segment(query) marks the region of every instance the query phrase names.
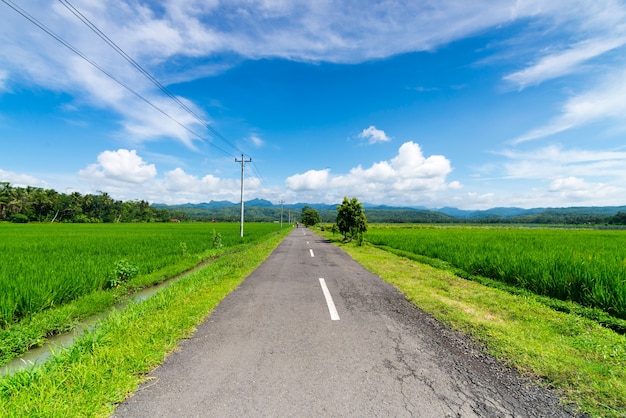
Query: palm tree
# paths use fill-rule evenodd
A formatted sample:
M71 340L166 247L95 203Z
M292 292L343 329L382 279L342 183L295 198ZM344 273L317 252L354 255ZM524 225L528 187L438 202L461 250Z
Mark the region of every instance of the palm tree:
M9 182L0 182L0 217L5 220L7 216L7 208L9 204L12 200L11 193L12 195L12 188Z
M52 201L51 201L48 193L44 189L40 188L33 188L29 194L30 199L30 205L34 213L34 217L41 222L43 218L47 217L51 211L52 207Z

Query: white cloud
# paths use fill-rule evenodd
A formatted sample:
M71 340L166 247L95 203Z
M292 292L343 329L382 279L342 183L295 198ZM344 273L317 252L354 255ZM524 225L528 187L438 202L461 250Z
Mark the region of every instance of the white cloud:
M293 191L304 191L319 190L328 187L328 183L330 171L328 168L324 170L310 170L302 174L296 174L289 177L285 180L286 187Z
M221 178L210 174L200 177L186 173L182 168L176 169L166 172L163 179L157 179L154 184L148 191L150 201L172 204L177 203L193 203L206 202L210 200L240 202L240 180L235 178ZM245 201L255 197L272 198L278 193L274 190L262 188L262 183L260 179L249 175L245 180Z
M221 193L224 189L239 190L239 185L236 181L229 179L223 179L209 174L201 178L186 173L180 167L165 173L164 186L168 192L181 193L192 195L204 195L217 192ZM252 177L250 179L246 179L245 186L250 187L257 187L256 178Z
M12 185L16 187L24 187L31 186L47 188L47 183L31 175L22 173L17 173L0 169L0 182L8 182Z
M254 145L252 146L254 146L258 148L263 146L264 145L264 141L257 135L254 134L249 137L250 142Z
M624 191L624 187L617 187L601 183L588 182L581 178L571 176L564 178L558 178L551 182L548 191L558 195L558 201L565 205L575 201L579 205L580 202L605 202L608 200L618 201L615 196L622 196Z
M0 92L9 90L8 89L7 82L8 75L8 71L0 69Z
M157 172L156 167L152 164L148 164L133 150L120 149L116 151L105 151L99 154L97 159L97 163L91 164L79 172L79 177L83 180L90 182L100 182L128 183L139 184L153 180L156 176Z
M197 2L171 3L167 8L167 16L171 23L186 39L188 49L195 48L204 52L226 51L230 50L251 58L272 56L307 61L357 62L366 59L377 58L414 50L424 50L509 18L510 4L495 5L491 3L463 4L448 2L431 3L390 1L383 4L372 2L356 9L351 4L301 1L272 3L262 1L228 2L228 8L218 3L204 4Z
M613 0L498 1L480 0L469 2L447 1L401 1L371 2L356 8L349 2L235 0L227 2L192 0L165 2L152 9L148 3L112 0L105 2L83 1L76 4L79 10L133 58L157 76L167 67L167 80L160 80L165 84L174 80L178 82L211 75L245 59L275 57L300 61L321 61L341 63L354 63L409 52L430 50L487 29L530 18L540 21L538 33L558 26L565 39L575 39L571 46L551 54L545 54L532 66L509 75L509 79L521 85L531 84L575 70L580 63L619 46L624 41L624 5ZM0 85L9 88L8 83L35 85L56 91L68 92L80 103L112 110L124 117L121 124L136 142L165 137L175 138L193 149L194 135L166 117L99 72L13 11L6 8L0 27L0 67L6 74L0 76ZM164 97L162 93L85 26L61 4L47 0L33 0L21 6L51 29L148 100L156 104L181 124L196 130L203 125ZM369 135L367 140L378 141L376 135Z
M198 139L192 131L204 134L199 121L171 100L105 43L59 3L40 0L21 6L56 34L81 52L128 88L124 87L11 10L6 11L0 30L3 47L0 51L0 68L7 72L10 83L41 86L49 90L67 92L75 98L74 106L93 106L97 108L111 110L123 116L121 123L130 142L166 137L177 139L193 150L193 140ZM138 3L130 5L123 1L115 0L109 3L90 2L76 5L78 9L107 34L127 53L148 68L166 59L168 53L175 54L181 52L181 47L171 40L180 36L176 29L167 30L168 22L155 17L151 11ZM183 98L178 98L199 115L204 115L200 109ZM148 102L154 104L160 111L152 107Z
M192 194L200 193L200 182L197 176L190 175L186 173L180 167L165 173L164 185L168 192L176 192L183 191Z
M238 203L240 199L240 178L223 178L210 174L200 177L187 173L180 167L165 172L159 177L155 165L146 163L134 150L121 149L116 151L105 151L99 154L96 163L88 165L85 169L79 170L78 175L48 175L45 181L28 174L18 173L0 169L0 182L8 182L17 187L31 186L54 189L62 193L69 193L76 191L83 194L107 192L115 199L126 201L140 199L155 203L177 204L206 202L212 200L225 200ZM274 200L281 191L276 188L265 188L261 179L249 174L245 179L245 200L256 197Z
M539 183L513 180L508 181L504 187L497 189L492 187L490 192L473 191L465 193L455 193L441 198L437 207L444 206L449 206L467 209L487 209L498 207L542 208L551 207L555 208L573 206L620 206L624 205L623 197L626 192L626 188L617 185L613 185L603 182L596 182L574 177L562 177Z
M81 11L107 34L115 34L114 38L132 57L147 58L157 63L176 55L192 57L210 56L222 52L233 52L251 58L274 56L307 61L316 60L339 62L355 62L413 51L427 50L482 30L518 19L540 16L566 16L574 10L577 14L566 18L588 20L597 15L587 12L589 1L553 1L548 4L539 4L512 0L495 3L485 0L461 3L453 1L428 2L422 1L406 2L393 0L382 3L372 2L356 9L350 3L297 1L268 4L265 0L218 2L191 0L164 3L158 12L141 3L112 0L105 3L91 2L77 5ZM71 42L76 42L87 52L98 51L104 44L86 31L80 22L61 5L43 0L30 2L29 11L46 23ZM15 14L8 31L24 25L25 21ZM81 42L79 33L86 39Z
M369 126L369 127L360 132L358 136L360 138L366 140L369 144L373 144L381 142L387 142L391 141L391 137L390 139L383 130L379 130L374 126Z
M304 173L291 176L286 181L287 188L294 192L323 191L326 199L334 202L340 201L342 196L349 195L357 195L363 201L371 203L388 203L401 202L405 204L432 200L437 192L463 187L458 181L446 183L446 177L452 170L449 160L443 156L437 155L425 157L418 143L406 142L400 147L396 156L390 160L373 163L369 168L364 168L360 165L351 169L348 173L344 174L331 175L330 170L311 170Z
M562 10L545 13L546 2L523 2L528 6L536 7L539 15L549 19L543 32L546 40L544 41L540 31L536 32L533 42L521 43L522 48L529 48L526 52L531 55L529 61L533 63L527 67L504 76L504 79L518 86L520 90L550 80L574 74L579 77L567 79L566 91L574 91L569 98L564 100L555 117L544 125L530 130L512 141L516 144L557 134L586 124L611 118L626 121L626 106L622 98L626 92L626 74L623 70L623 54L626 44L626 6L622 1L608 0L586 2L578 1L560 5ZM532 36L525 32L521 37ZM550 2L548 8L557 5Z
M422 86L418 86L416 87L412 87L407 89L419 92L432 92L439 91L440 89L436 87L428 87Z
M559 115L544 126L532 130L514 140L513 145L542 138L600 120L611 118L626 120L626 83L626 70L620 73L609 76L599 86L584 93L571 97L563 106Z
M161 98L154 98L152 101L162 112L152 107L146 106L139 106L133 105L133 99L123 106L123 111L127 117L123 124L127 132L131 134L132 142L136 142L166 137L175 138L191 149L195 149L194 141L200 141L198 135L202 135L203 130L197 130L197 120L192 116L184 112L171 102ZM195 112L202 113L200 110Z
M606 39L606 38L587 40L583 41L571 46L567 50L542 57L537 63L522 70L515 72L504 77L505 80L515 83L522 89L529 85L539 84L544 81L571 73L577 70L581 64L614 49L621 47L626 43L626 36L617 36L619 37Z
M549 146L526 152L522 152L510 150L500 153L511 161L505 163L506 177L516 179L550 179L576 177L592 177L609 179L626 184L626 152L612 151L580 150L575 149L565 150L560 146Z
M517 150L509 150L499 153L508 159L500 166L491 165L488 173L491 177L479 176L477 180L470 183L471 192L450 196L448 202L453 205L466 208L484 209L501 206L530 208L535 207L600 206L623 206L626 193L626 152L613 150L567 149L561 146L553 145L522 152ZM485 189L489 192L479 192Z
M612 151L577 150L565 150L559 146L550 146L527 152L506 151L502 154L511 160L505 164L505 174L511 184L515 181L539 181L535 190L523 189L506 200L506 190L499 194L499 199L524 207L543 206L561 207L571 205L583 206L624 205L623 198L626 192L626 169L626 152Z

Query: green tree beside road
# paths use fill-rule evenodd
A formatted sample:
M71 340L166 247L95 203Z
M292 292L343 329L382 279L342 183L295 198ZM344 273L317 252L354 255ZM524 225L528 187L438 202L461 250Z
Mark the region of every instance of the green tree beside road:
M357 239L360 244L363 238L363 233L367 231L367 220L362 205L355 196L351 199L344 197L342 204L337 207L337 219L336 223L339 230L343 235L345 240Z
M301 213L301 221L305 226L309 227L321 222L322 219L318 211L308 206L303 206Z

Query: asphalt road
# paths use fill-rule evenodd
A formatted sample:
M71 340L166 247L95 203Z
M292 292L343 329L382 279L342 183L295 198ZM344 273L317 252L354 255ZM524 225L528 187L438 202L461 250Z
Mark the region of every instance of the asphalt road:
M428 315L410 305L398 291L364 269L340 249L303 228L297 228L289 235L263 264L223 301L194 334L150 374L152 378L116 410L114 417L463 417L549 417L572 416L551 393L538 387L483 353L465 337L448 330ZM329 292L325 296L323 283Z

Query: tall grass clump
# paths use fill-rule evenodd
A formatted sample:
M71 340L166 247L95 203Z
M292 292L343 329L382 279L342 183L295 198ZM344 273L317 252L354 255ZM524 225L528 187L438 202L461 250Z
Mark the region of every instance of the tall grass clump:
M436 228L393 227L373 226L365 237L373 245L382 245L432 258L441 259L470 274L487 277L523 288L538 294L579 303L585 306L600 309L618 318L626 319L626 235L624 231L594 230L454 227Z

